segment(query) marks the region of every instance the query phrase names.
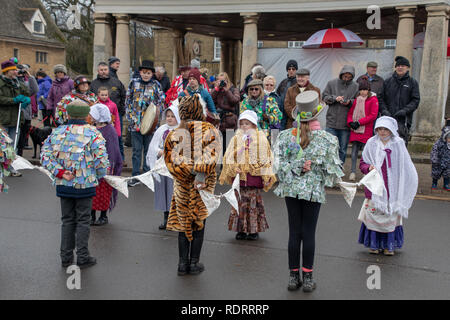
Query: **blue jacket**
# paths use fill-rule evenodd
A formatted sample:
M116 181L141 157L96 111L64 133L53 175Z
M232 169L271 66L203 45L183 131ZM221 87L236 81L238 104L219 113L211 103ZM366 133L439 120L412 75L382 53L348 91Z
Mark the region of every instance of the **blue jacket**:
M187 85L186 89L190 96L192 96L196 93L199 93L202 98L206 103L207 105L207 109L212 113L217 113L213 100L211 96L206 89L203 88L203 86L199 86L197 90L193 90L188 86ZM185 91L184 91L179 94L179 98L180 97L186 96Z
M42 97L45 99L47 99L50 89L52 86L52 79L48 76L45 77L45 78L37 80L39 88L36 99L37 99L38 105L40 110L45 110L46 108L42 103L40 98Z

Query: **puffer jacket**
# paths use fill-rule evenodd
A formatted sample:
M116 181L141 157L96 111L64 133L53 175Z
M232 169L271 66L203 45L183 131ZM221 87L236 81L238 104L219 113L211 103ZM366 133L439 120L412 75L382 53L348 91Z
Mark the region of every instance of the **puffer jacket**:
M18 114L19 108L19 104L13 101L16 96L20 95L29 96L29 89L22 83L17 80L8 81L4 76L0 76L0 125L8 127L13 127L17 125Z
M52 80L48 75L44 78L36 80L38 81L39 89L37 96L38 104L40 110L44 110L46 109L46 105L43 99L47 99L51 88L52 86Z
M400 78L395 71L392 76L384 81L384 88L379 98L380 106L380 111L383 116L389 116L395 118L400 126L405 124L410 129L412 122L413 112L418 108L420 101L419 83L414 78L410 77L409 72ZM404 113L404 115L395 115L399 112Z
M331 128L348 130L347 121L347 114L354 102L354 100L359 91L359 85L353 80L355 76L355 70L353 66L345 65L339 73L339 78L329 81L323 93L323 100L329 107L326 117L326 127ZM343 96L345 100L351 101L348 105L344 105L336 101L337 96ZM341 80L344 73L349 73L353 76L352 80L348 81Z
M98 93L98 89L103 86L109 89L110 93L110 99L116 104L118 111L121 116L125 115L125 110L126 90L124 86L121 81L117 78L109 76L106 78L102 78L98 77L94 80L93 80L90 86L90 91L97 95Z
M65 95L71 92L74 88L74 82L67 76L62 79L56 79L54 80L47 99L47 110L53 110L54 113L56 111L57 105Z

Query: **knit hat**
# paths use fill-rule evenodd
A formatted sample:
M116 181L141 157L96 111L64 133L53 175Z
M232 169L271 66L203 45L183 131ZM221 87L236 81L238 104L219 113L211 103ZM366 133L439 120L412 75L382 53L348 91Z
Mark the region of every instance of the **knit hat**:
M198 82L200 85L200 78L201 80L200 76L201 78L200 71L198 69L194 68L190 70L189 75L188 77L190 78L191 77L195 78Z
M74 85L76 88L81 84L86 83L90 84L90 82L85 76L79 75L81 76L76 77L74 81Z
M286 70L287 72L290 67L294 67L297 71L298 69L298 65L296 61L294 60L289 60L286 65Z
M190 65L191 68L195 68L199 69L200 67L200 62L199 60L194 58L194 59L191 60Z
M410 63L408 59L402 56L398 56L395 58L396 64L395 62L395 67L400 66L398 65L402 65L410 67Z
M444 127L442 137L444 142L446 142L446 139L449 138L450 138L450 127Z
M67 110L67 114L72 118L83 119L87 117L90 111L90 106L85 102L80 99L76 99L70 103L67 107L66 110Z
M370 83L367 76L362 76L358 81L359 86L359 90L369 90L370 92Z
M109 109L106 105L99 103L94 105L90 108L90 109L89 113L93 119L97 122L102 123L107 123L111 122L111 114Z
M258 118L257 114L254 111L250 110L246 110L242 112L239 117L239 121L245 119L251 122L252 123L257 126L258 124Z
M110 65L118 61L120 62L120 59L114 56L111 56L108 60L108 64Z
M67 69L64 65L60 64L58 64L54 66L53 71L54 69L54 74L58 73L59 72L64 72L62 73L67 74Z
M13 70L17 70L17 67L15 63L9 60L1 63L1 65L2 73L6 73L8 71Z

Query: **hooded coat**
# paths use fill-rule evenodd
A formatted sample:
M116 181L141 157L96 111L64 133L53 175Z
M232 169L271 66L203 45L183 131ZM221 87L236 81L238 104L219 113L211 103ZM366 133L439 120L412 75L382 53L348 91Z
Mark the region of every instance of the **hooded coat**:
M450 126L447 126L442 129L442 133L440 138L434 145L431 152L430 157L432 165L432 179L438 179L442 176L445 178L450 178L450 145L446 142L447 137L450 137Z
M53 82L51 78L48 76L44 77L46 78L38 79L37 81L39 86L39 90L37 96L39 110L46 110L46 106L48 102L44 102L48 97Z
M63 77L65 78L59 79L55 79L52 84L52 86L49 92L47 100L47 110L51 110L55 111L57 107L57 105L65 95L71 92L74 88L74 83L72 79L71 79L67 76Z
M29 90L24 84L17 80L9 80L3 76L0 76L0 125L8 127L14 127L17 123L19 107L19 103L15 103L14 98L19 95L29 96Z
M326 117L326 127L335 129L348 130L347 121L347 114L353 103L359 91L359 85L354 81L355 73L355 67L346 65L342 69L339 74L339 78L329 81L323 93L322 98L325 103L329 106ZM344 105L336 101L337 96L343 96L345 100L351 101L348 105ZM349 72L352 76L352 80L348 81L342 80L342 75Z

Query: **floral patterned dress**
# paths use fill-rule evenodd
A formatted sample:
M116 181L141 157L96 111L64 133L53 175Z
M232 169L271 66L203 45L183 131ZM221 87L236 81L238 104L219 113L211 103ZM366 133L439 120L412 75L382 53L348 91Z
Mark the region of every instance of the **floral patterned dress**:
M301 199L314 202L325 203L326 199L325 186L330 187L334 186L344 174L340 162L338 150L339 150L339 144L337 138L323 130L315 130L310 132L310 143L302 152L300 158L298 155L298 149L294 149L292 145L296 143L296 137L293 133L294 127L281 132L278 137L274 147L275 159L275 165L279 180L279 185L273 192L280 197L289 197ZM307 172L302 172L303 166L306 160L312 160L311 170Z

